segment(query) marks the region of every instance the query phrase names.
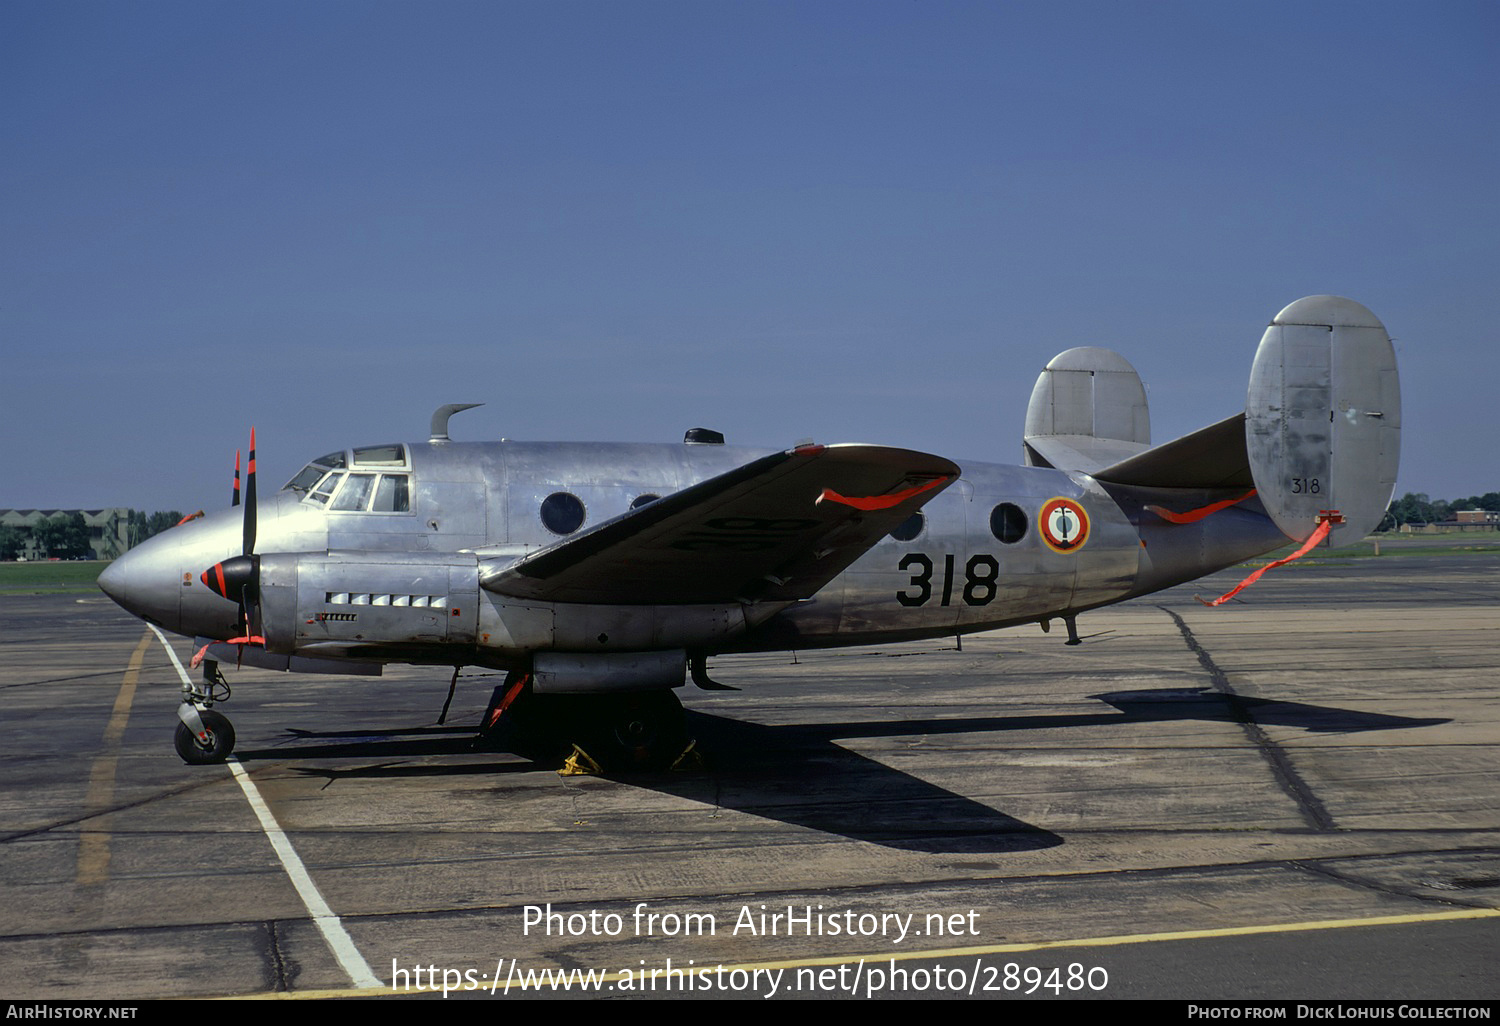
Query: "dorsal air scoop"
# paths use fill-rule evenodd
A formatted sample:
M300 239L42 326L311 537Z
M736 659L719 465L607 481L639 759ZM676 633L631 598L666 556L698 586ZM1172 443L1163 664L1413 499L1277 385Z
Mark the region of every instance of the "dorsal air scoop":
M480 402L470 404L447 404L438 408L432 416L430 424L430 442L445 442L450 440L448 432L448 422L452 415L462 411L484 405Z

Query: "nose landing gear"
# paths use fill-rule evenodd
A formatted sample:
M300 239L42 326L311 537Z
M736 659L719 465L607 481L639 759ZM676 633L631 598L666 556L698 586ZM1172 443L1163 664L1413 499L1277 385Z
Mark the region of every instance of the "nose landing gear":
M201 730L196 730L185 721L177 725L174 738L175 747L180 757L189 765L203 765L223 762L234 749L235 733L228 718L212 710L195 711Z
M231 696L230 688L214 660L203 660L203 681L199 684L184 683L183 700L178 709L179 720L174 737L174 745L180 757L189 765L203 765L223 762L232 753L235 742L235 732L228 718L212 709L215 702L225 701Z

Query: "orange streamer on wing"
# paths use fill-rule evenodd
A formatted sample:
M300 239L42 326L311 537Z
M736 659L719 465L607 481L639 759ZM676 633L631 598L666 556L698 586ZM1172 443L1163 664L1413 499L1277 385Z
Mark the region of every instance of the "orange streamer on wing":
M1244 494L1235 498L1224 500L1198 509L1177 513L1158 505L1147 505L1145 509L1174 524L1185 524L1197 522L1212 514L1253 497L1257 490L1253 488Z
M938 486L948 479L940 477L926 483L889 495L865 497L846 497L828 488L823 490L817 502L828 500L838 502L863 511L873 511L891 508L908 499Z

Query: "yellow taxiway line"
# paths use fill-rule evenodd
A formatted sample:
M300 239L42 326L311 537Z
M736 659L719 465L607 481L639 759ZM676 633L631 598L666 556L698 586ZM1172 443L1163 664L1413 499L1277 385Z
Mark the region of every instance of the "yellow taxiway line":
M872 963L1015 953L1082 947L1110 946L1225 937L1413 924L1500 917L1500 909L1474 909L1353 919L1329 920L1165 932L1112 935L1084 938L878 953L830 956L714 966L715 970L748 972L849 964L864 961ZM229 996L230 1000L294 1000L344 997L405 996L421 993L442 993L442 986L417 989L383 987L379 989L330 989ZM640 976L638 969L634 974L623 972L602 973L593 977L601 986ZM489 986L450 988L450 994L490 993ZM512 985L502 982L494 990L509 990ZM577 983L561 989L584 989ZM531 983L526 990L543 989ZM693 967L702 971L703 963Z

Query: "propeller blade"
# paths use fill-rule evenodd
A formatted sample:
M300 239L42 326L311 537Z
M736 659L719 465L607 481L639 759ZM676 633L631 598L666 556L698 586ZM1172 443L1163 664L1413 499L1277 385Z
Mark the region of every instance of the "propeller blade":
M244 505L243 521L242 554L223 560L204 571L200 576L202 583L212 592L237 603L240 636L228 640L240 644L265 644L260 629L259 586L260 559L254 555L257 523L256 484L256 447L255 430L252 426L242 503L241 498L240 453L236 453L236 468L232 505Z
M253 553L256 535L256 449L255 430L253 426L251 430L244 498L244 521L242 554L248 556Z

